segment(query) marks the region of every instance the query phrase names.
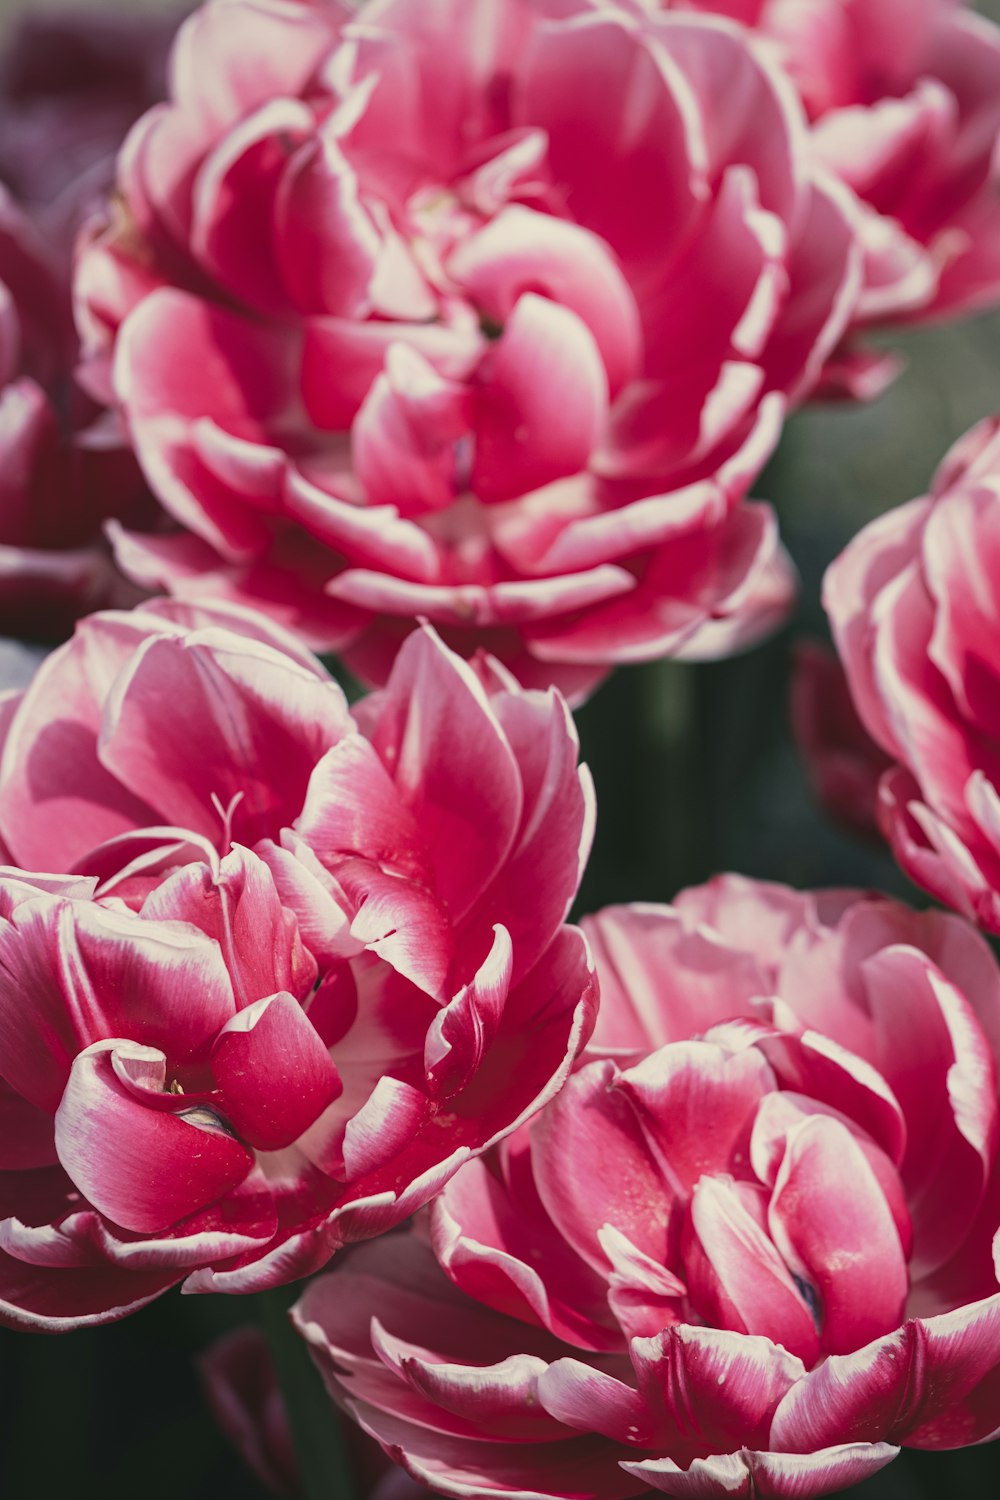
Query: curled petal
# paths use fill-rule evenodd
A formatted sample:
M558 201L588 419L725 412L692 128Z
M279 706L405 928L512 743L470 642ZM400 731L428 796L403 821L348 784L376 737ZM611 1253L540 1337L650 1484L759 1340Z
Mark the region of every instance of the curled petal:
M142 1234L163 1229L223 1196L245 1178L253 1165L253 1156L233 1138L207 1110L171 1113L144 1104L141 1094L166 1088L166 1060L154 1049L127 1043L104 1042L87 1049L77 1058L56 1117L56 1148L63 1166L86 1197L115 1223ZM148 1081L126 1085L121 1074L131 1077L135 1069L149 1070Z

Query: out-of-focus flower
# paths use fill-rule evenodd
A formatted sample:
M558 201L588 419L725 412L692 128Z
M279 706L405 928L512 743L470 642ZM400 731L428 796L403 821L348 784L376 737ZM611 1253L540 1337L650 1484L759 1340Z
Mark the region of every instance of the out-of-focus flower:
M845 675L836 655L818 641L801 641L796 648L790 694L792 729L817 799L834 819L862 836L878 835L876 808L880 776L893 763L866 731L854 706Z
M112 514L139 528L153 524L158 512L117 423L75 385L73 370L78 355L71 308L71 246L81 222L112 185L115 152L132 121L162 95L170 27L164 19L95 13L26 15L12 30L0 55L0 633L46 640L63 639L79 614L112 602L130 602L139 595L116 570L100 528Z
M357 1251L306 1289L293 1314L335 1396L411 1475L450 1496L522 1494L608 1500L655 1490L676 1496L816 1496L845 1487L885 1465L901 1445L942 1449L985 1440L1000 1427L1000 1298L991 1248L1000 1218L996 1061L1000 1034L1000 973L984 940L960 918L848 892L811 895L726 876L682 895L674 907L610 907L587 924L602 986L602 1011L589 1060L536 1121L454 1178L432 1209L424 1232L395 1235Z
M794 81L811 119L816 156L858 195L865 256L865 288L856 311L855 326L953 316L1000 302L1000 28L956 0L633 0L637 7L725 14L753 29ZM829 386L863 398L874 395L895 372L892 357L849 347L837 353L827 372Z
M208 592L265 607L321 649L338 648L363 680L383 681L401 637L423 615L464 655L485 644L527 683L554 681L579 696L616 661L725 655L767 631L787 608L792 583L769 508L742 500L776 438L784 410L811 387L846 326L861 280L850 195L805 165L803 124L793 92L734 28L698 18L638 15L603 0L375 0L356 11L329 0L211 0L182 28L174 54L172 101L136 125L123 152L111 221L83 255L77 284L93 389L120 402L148 479L184 531L140 540L119 529L116 554L133 577L182 595Z
M300 1492L298 1466L286 1413L267 1342L261 1331L249 1325L235 1330L214 1342L198 1360L205 1397L216 1422L262 1485L287 1500L296 1500Z
M0 60L0 177L18 202L40 219L54 248L68 262L75 233L88 213L97 208L114 182L115 157L130 126L166 93L167 59L182 7L175 5L172 13L131 13L94 5L25 10L6 31Z
M199 1364L205 1398L220 1428L261 1483L285 1500L296 1500L300 1493L299 1472L285 1407L267 1342L260 1330L247 1325L219 1339L200 1357ZM427 1490L387 1460L381 1448L352 1422L341 1423L341 1436L353 1469L357 1492L371 1500L427 1500ZM332 1412L329 1421L338 1420Z
M0 879L0 1318L50 1331L120 1316L184 1278L187 1291L252 1291L294 1279L321 1265L346 1241L382 1232L426 1201L460 1165L527 1117L558 1089L591 1028L596 995L582 934L562 925L589 845L593 807L566 704L555 694L523 693L490 662L462 663L426 628L405 643L386 689L350 712L339 688L309 656L261 618L202 614L200 626L185 629L186 607L167 604L139 612L95 614L43 666L25 693L4 702L6 737L0 768L0 833L13 862Z
M855 704L864 726L895 764L880 780L879 822L905 872L935 896L991 930L1000 932L1000 766L997 707L1000 678L1000 418L980 423L953 447L935 476L930 494L879 517L858 534L826 573L824 600Z

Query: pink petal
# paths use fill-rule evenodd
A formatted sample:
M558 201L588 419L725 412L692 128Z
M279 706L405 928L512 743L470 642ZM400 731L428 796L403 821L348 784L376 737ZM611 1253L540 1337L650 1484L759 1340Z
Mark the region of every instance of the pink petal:
M849 194L843 192L837 183L820 178L805 185L804 200L786 271L790 278L785 308L764 358L769 388L785 390L794 403L801 400L811 392L856 310L861 278L861 260L856 240L855 209Z
M910 1321L897 1331L854 1353L826 1360L786 1397L776 1415L772 1442L780 1448L799 1452L839 1441L898 1441L914 1447L949 1448L975 1443L995 1435L997 1427L996 1391L1000 1366L1000 1300L994 1296L938 1317Z
M573 718L559 697L503 690L491 694L491 704L518 764L524 797L521 821L510 853L472 913L465 920L457 936L461 951L474 956L485 950L487 927L501 921L512 937L514 982L529 970L566 916L577 891L593 836L594 804L589 771L577 767L579 746Z
M305 321L300 374L301 396L311 422L322 431L339 432L348 431L375 379L383 369L389 346L401 342L415 350L447 381L467 381L482 358L484 339L472 314L451 322L415 323L390 320L360 322L352 318L314 317Z
M577 1253L598 1271L606 1269L607 1261L597 1235L604 1224L612 1223L636 1246L662 1264L666 1263L668 1226L675 1201L631 1108L619 1091L611 1089L617 1074L612 1064L592 1063L573 1076L544 1115L540 1116L533 1129L533 1164L539 1194L548 1214Z
M517 78L513 101L513 119L546 131L550 169L555 181L569 185L567 212L579 224L605 240L617 254L631 280L654 275L682 239L706 193L704 145L693 102L682 77L660 50L646 45L640 34L611 18L595 15L541 28L533 36Z
M223 952L238 1004L247 1005L285 989L301 999L312 990L317 974L316 963L302 944L293 914L281 904L270 869L254 854L237 844L223 859L214 874L205 864L186 864L154 889L141 908L142 917L188 922L215 939Z
M257 853L270 869L281 904L287 910L294 913L303 944L323 970L359 950L360 946L349 934L350 918L345 909L343 894L312 852L292 835L285 834L290 847L281 847L266 839L257 844Z
M34 1106L0 1079L0 1171L23 1171L52 1165L58 1160L55 1150L51 1114Z
M492 354L485 360L475 419L475 454L470 486L484 501L509 500L586 468L605 421L608 399L607 376L591 333L572 311L529 292L519 299Z
M389 346L383 371L376 377L352 425L352 458L368 503L393 505L404 517L450 506L466 486L459 462L459 441L469 433L472 411L469 395L461 385L443 379L416 349L400 342Z
M682 72L684 81L696 98L703 137L704 169L709 181L716 182L724 164L733 160L745 163L755 173L764 207L790 221L800 208L797 152L800 117L797 102L784 80L762 65L753 48L747 47L737 28L707 27L695 17L682 16L656 33L667 55Z
M577 1347L616 1347L620 1337L607 1320L606 1282L579 1259L548 1218L534 1188L526 1136L521 1136L506 1169L512 1180L501 1183L482 1158L468 1163L451 1180L430 1209L431 1237L438 1263L454 1284L477 1302L524 1323L540 1325Z
M386 1332L377 1316L372 1323L372 1345L383 1360L397 1370L415 1390L436 1406L470 1422L479 1437L509 1437L519 1441L534 1440L545 1435L560 1436L559 1427L539 1405L538 1381L548 1366L537 1356L516 1353L492 1365L461 1366L434 1358L421 1358L416 1349Z
M563 927L527 976L509 992L497 1033L467 1089L453 1099L453 1106L467 1133L465 1137L479 1151L506 1136L549 1103L562 1088L593 1028L597 1001L596 984L582 934L575 927Z
M327 868L335 871L338 860L351 855L370 860L400 875L418 879L425 872L427 856L418 823L372 745L358 733L346 734L322 756L311 775L302 811L295 824L296 831Z
M779 1254L754 1217L748 1211L731 1181L706 1176L695 1186L691 1207L691 1241L684 1258L690 1299L709 1324L769 1337L811 1367L819 1356L820 1346L812 1316Z
M337 882L344 893L348 910L353 912L350 928L350 937L432 997L442 998L453 955L447 908L441 900L422 883L387 872L365 859L343 860L337 867Z
M0 1321L12 1327L31 1331L53 1333L116 1321L134 1312L159 1296L181 1278L176 1270L153 1270L135 1273L124 1272L114 1267L75 1267L69 1271L28 1265L0 1252Z
M772 988L768 978L752 952L742 951L738 936L731 943L703 926L695 927L674 909L649 903L634 903L627 906L613 906L583 920L583 927L594 952L601 989L601 1006L593 1045L596 1051L634 1051L644 1054L671 1042L684 1041L720 1023L757 1014L750 1001Z
M552 579L505 580L494 584L458 584L434 585L401 580L376 571L348 568L327 584L328 595L360 608L391 615L426 617L443 628L456 625L462 631L509 625L515 626L578 610L621 596L635 587L635 578L625 569L610 565Z
M430 1104L426 1095L402 1081L386 1076L380 1079L368 1100L347 1123L343 1140L343 1169L346 1180L350 1181L379 1169L403 1151L430 1116Z
M424 1065L427 1084L435 1095L446 1098L468 1085L481 1065L484 1056L495 1040L511 984L512 966L512 948L510 936L502 926L494 927L494 942L490 953L473 978L437 1016L428 1032L424 1050Z
M880 1443L857 1443L825 1448L816 1452L787 1454L741 1450L736 1453L694 1460L686 1470L667 1458L622 1464L626 1472L654 1489L675 1496L709 1500L722 1495L760 1500L803 1500L845 1490L873 1475L895 1458L899 1449Z
M668 1444L676 1454L687 1450L692 1457L728 1451L741 1444L758 1448L767 1446L773 1414L783 1396L806 1373L800 1360L766 1338L687 1325L675 1325L654 1338L633 1340L631 1351L643 1395L659 1426L654 1442Z
M592 334L602 358L612 395L638 372L642 339L637 310L627 282L601 239L575 224L515 203L507 205L478 232L461 241L449 259L448 268L483 315L502 329L526 292L534 292L575 313Z
M127 413L136 452L160 500L180 522L229 556L244 557L260 551L271 540L256 508L206 467L195 452L193 423L206 420L267 447L260 425L287 404L294 352L277 334L177 290L166 288L147 296L127 319L117 339L114 377L117 394Z
M523 791L516 761L499 724L472 670L445 647L428 627L410 634L400 650L387 687L367 705L369 736L426 841L434 868L436 887L456 923L471 908L508 857L521 818Z
M337 40L340 26L350 13L336 0L319 10L311 6L273 7L252 6L240 13L241 48L231 48L232 15L226 10L196 11L179 30L171 61L171 92L176 101L214 133L223 131L271 97L287 94L293 97L307 88L313 76Z
M233 299L266 314L282 313L285 307L272 233L276 199L291 158L314 131L313 111L301 102L282 97L270 100L220 138L201 163L194 182L189 243L191 251L212 278L226 287Z
M599 1432L617 1442L642 1447L647 1446L652 1435L650 1416L639 1393L607 1373L570 1358L562 1358L542 1370L537 1381L538 1396L547 1411L562 1423L586 1433Z
M329 130L306 140L288 163L276 194L274 231L276 259L287 291L300 311L359 317L365 311L379 247L378 232L359 199L359 185Z
M870 609L882 591L915 554L931 502L924 497L890 511L863 529L827 570L823 586L823 601L859 715L874 740L889 754L901 759L902 749L887 716L876 677L872 646Z
M237 1013L219 1033L212 1050L212 1069L222 1095L220 1102L224 1115L241 1137L259 1150L278 1150L293 1143L339 1095L343 1086L329 1053L297 1000L285 992L258 1001Z
M97 754L100 707L113 681L143 638L143 612L93 616L79 627L74 639L48 657L39 668L16 713L5 744L0 775L0 826L7 844L23 868L70 868L96 845L117 834L156 821L152 809L124 787L100 765Z
M899 1324L908 1291L907 1265L891 1210L864 1156L849 1132L833 1119L816 1114L790 1132L768 1213L771 1236L792 1271L814 1287L819 1300L822 1345L831 1354L854 1349Z
M746 1159L754 1117L761 1100L774 1086L772 1071L754 1048L730 1054L710 1042L697 1040L669 1044L622 1073L615 1083L630 1102L652 1152L676 1192L687 1196L704 1173L725 1173Z
M258 611L267 609L271 622L293 632L302 643L317 651L340 650L358 630L361 623L355 611L324 596L322 586L338 559L329 557L324 565L324 548L304 533L286 533L287 556L279 548L268 558L238 564L227 560L194 534L180 531L161 536L126 531L115 522L108 522L105 529L119 567L129 578L147 588L166 588L179 600L214 599L219 605L254 611L258 620L265 618ZM309 592L310 577L316 576L316 591Z
M211 629L176 639L151 639L137 652L106 705L100 747L101 760L129 789L138 789L173 820L214 838L220 825L216 803L233 807L233 833L249 843L289 825L301 809L311 771L326 749L351 728L343 696L332 680L321 680L264 644Z
M142 1088L125 1087L118 1068L150 1067L159 1073L161 1089L165 1088L165 1062L161 1052L129 1043L100 1042L77 1057L56 1116L56 1144L61 1162L85 1196L115 1223L141 1233L163 1229L219 1198L242 1181L253 1166L253 1156L217 1125L199 1124L141 1103Z
M524 631L530 650L542 660L624 662L646 661L667 654L700 660L734 653L774 629L791 606L795 590L794 574L779 544L776 521L768 506L747 502L714 528L699 527L683 536L673 537L654 552L636 588L628 595L597 606L578 616L541 623Z
M918 1276L941 1264L959 1246L981 1198L997 1142L996 1063L967 999L929 961L912 949L888 948L866 960L862 969L875 1024L879 1067L899 1099L907 1124L907 1149L902 1166L915 1233L914 1274ZM906 1025L901 1024L904 996Z
M878 1069L818 1032L807 1031L800 1036L778 1033L761 1037L755 1044L767 1059L783 1089L792 1090L828 1105L858 1124L884 1151L891 1161L898 1163L902 1160L907 1141L907 1125L896 1097Z
M88 903L40 897L21 906L0 930L0 951L6 984L0 987L0 1032L6 1069L17 1081L18 1091L38 1107L55 1112L74 1057L83 1048L106 1037L131 1033L140 1041L169 1052L172 1064L182 1065L203 1054L210 1039L236 1008L219 947L193 930L169 927Z

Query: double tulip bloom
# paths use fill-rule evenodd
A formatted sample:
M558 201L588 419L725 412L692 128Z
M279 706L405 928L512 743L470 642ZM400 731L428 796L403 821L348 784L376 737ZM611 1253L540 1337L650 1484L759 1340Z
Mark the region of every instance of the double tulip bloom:
M997 572L1000 555L1000 421L982 422L954 446L936 474L931 493L880 517L858 534L826 573L824 600L857 712L889 764L879 782L877 817L904 871L936 897L992 931L1000 931L1000 758L997 753Z
M776 439L784 411L811 388L848 325L861 280L850 196L808 163L804 122L792 89L732 25L585 0L374 0L359 11L331 0L211 0L181 30L173 57L171 102L148 113L126 142L110 224L83 255L77 283L92 391L119 402L147 477L179 529L153 538L117 531L117 558L135 579L186 596L205 592L263 606L319 648L337 648L360 677L379 683L416 616L428 617L463 655L485 644L527 683L554 682L580 696L613 664L666 655L724 655L773 626L788 605L792 582L769 509L743 497Z
M313 1271L348 1240L381 1232L427 1201L459 1166L515 1126L558 1089L593 1024L594 984L582 934L563 925L590 839L591 798L566 705L554 694L523 693L488 660L466 666L425 630L407 641L385 690L351 714L340 690L314 660L257 617L204 616L198 625L179 605L92 616L44 666L20 700L7 701L0 778L0 833L14 867L0 873L0 1150L0 1316L18 1325L54 1330L117 1318L185 1278L188 1291L263 1289Z
M681 895L674 907L610 907L587 924L602 987L601 1017L587 1060L539 1117L448 1183L420 1233L398 1234L352 1252L338 1271L308 1287L294 1314L336 1398L409 1474L447 1496L522 1494L615 1500L638 1494L812 1496L840 1489L869 1475L894 1457L898 1446L951 1447L996 1435L1000 1302L991 1246L1000 1220L997 1077L1000 975L988 947L961 919L846 892L812 896L729 877Z

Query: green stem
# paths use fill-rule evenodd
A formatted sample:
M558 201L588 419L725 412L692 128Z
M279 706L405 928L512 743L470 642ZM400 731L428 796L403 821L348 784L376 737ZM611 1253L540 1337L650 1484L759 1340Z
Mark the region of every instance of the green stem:
M301 1286L279 1287L261 1296L262 1318L286 1412L301 1479L303 1500L359 1500L354 1477L344 1441L343 1424L310 1357L306 1344L295 1331L288 1317L289 1310L301 1292Z

